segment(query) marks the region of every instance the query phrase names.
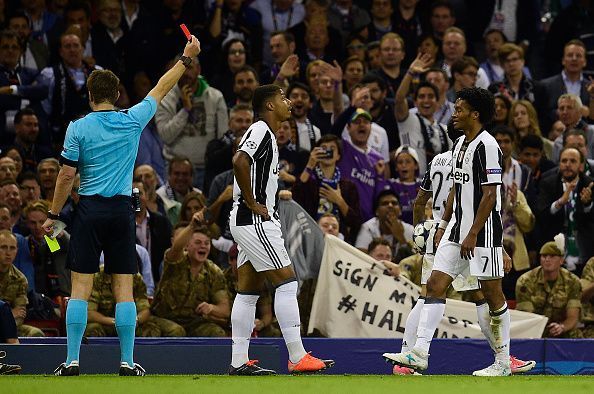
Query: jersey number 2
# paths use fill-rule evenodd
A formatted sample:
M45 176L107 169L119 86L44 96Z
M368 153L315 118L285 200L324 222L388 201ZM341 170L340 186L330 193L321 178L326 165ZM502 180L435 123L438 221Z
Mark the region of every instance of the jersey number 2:
M432 179L432 183L437 185L436 192L434 193L433 206L433 210L439 211L440 209L439 201L437 201L436 197L439 196L443 181L443 174L439 172L435 172L433 175ZM446 203L445 204L445 200L441 206L445 207ZM436 182L436 178L440 178L439 179L438 183Z

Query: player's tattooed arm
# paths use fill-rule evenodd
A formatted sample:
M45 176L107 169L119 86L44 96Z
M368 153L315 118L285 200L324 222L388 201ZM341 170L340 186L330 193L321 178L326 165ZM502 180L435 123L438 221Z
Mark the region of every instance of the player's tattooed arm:
M424 217L425 207L432 194L431 193L421 189L420 188L413 206L413 226L415 226L422 221L423 221Z
M450 190L446 203L445 210L444 214L442 218L442 222L449 222L453 213L453 205L455 193L454 186ZM444 233L445 229L440 225L436 231L434 237L434 247L437 248Z

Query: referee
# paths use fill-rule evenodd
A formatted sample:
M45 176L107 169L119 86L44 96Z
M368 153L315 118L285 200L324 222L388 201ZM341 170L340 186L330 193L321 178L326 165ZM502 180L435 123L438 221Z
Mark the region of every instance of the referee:
M133 276L136 272L134 211L131 200L133 169L142 130L154 115L158 104L177 82L200 51L200 42L193 35L186 45L183 54L171 69L165 73L143 101L127 110L116 111L114 105L119 96L118 88L119 80L110 70L97 70L92 72L88 79L89 99L92 112L81 119L71 122L67 130L61 159L62 167L58 175L53 202L43 229L50 234L72 187L77 169L80 173L80 202L73 220L67 265L72 273L72 291L66 314L67 338L67 359L54 372L56 376L79 376L79 359L80 345L87 321L87 301L91 293L93 284L93 274L99 271L99 256L103 250L105 257L105 272L112 275L112 287L116 302L114 324L120 340L121 358L119 374L123 376L144 376L145 370L133 361L133 354L136 320L136 310L132 291Z

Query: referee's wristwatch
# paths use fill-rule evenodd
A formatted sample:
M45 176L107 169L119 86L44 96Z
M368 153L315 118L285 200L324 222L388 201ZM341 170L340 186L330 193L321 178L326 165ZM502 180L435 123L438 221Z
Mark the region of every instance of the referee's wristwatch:
M190 67L190 66L192 63L192 58L187 56L182 55L179 59L186 68Z
M52 220L59 220L60 218L59 214L54 214L50 209L48 212L48 218Z

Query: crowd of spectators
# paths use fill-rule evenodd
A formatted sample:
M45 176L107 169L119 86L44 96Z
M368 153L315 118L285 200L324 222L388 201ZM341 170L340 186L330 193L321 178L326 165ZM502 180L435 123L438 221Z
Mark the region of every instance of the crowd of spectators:
M90 112L86 79L93 70L107 68L117 73L121 82L117 107L124 110L144 98L159 75L180 55L186 41L178 26L184 22L201 41L202 53L159 106L155 116L142 133L134 174L134 186L140 190L140 209L136 214L138 272L134 287L140 336L224 336L229 334L229 316L235 292L237 249L229 230L233 178L231 158L256 115L250 105L256 87L270 82L283 87L292 103L293 117L278 129L280 194L318 222L323 232L334 235L384 262L389 273L415 278L421 262L411 246L413 229L412 208L421 178L433 156L453 147L445 131L458 90L475 85L495 94L496 116L488 130L498 140L503 156L503 208L504 242L514 266L503 282L507 299L517 301L517 308L546 315L551 321L544 335L562 337L594 336L594 215L592 197L594 186L594 39L594 5L590 1L349 0L0 0L0 299L9 306L21 336L43 335L44 321L59 319L57 307L70 292L70 276L65 264L69 241L68 227L58 239L60 251L51 253L40 225L45 221L60 167L59 158L68 124ZM100 271L90 303L87 335L114 335L110 278ZM279 335L267 288L259 302L254 335ZM68 226L78 204L78 178L60 216ZM303 284L302 313L306 317L316 281ZM191 215L207 207L208 226L195 226ZM15 341L0 332L0 341Z

